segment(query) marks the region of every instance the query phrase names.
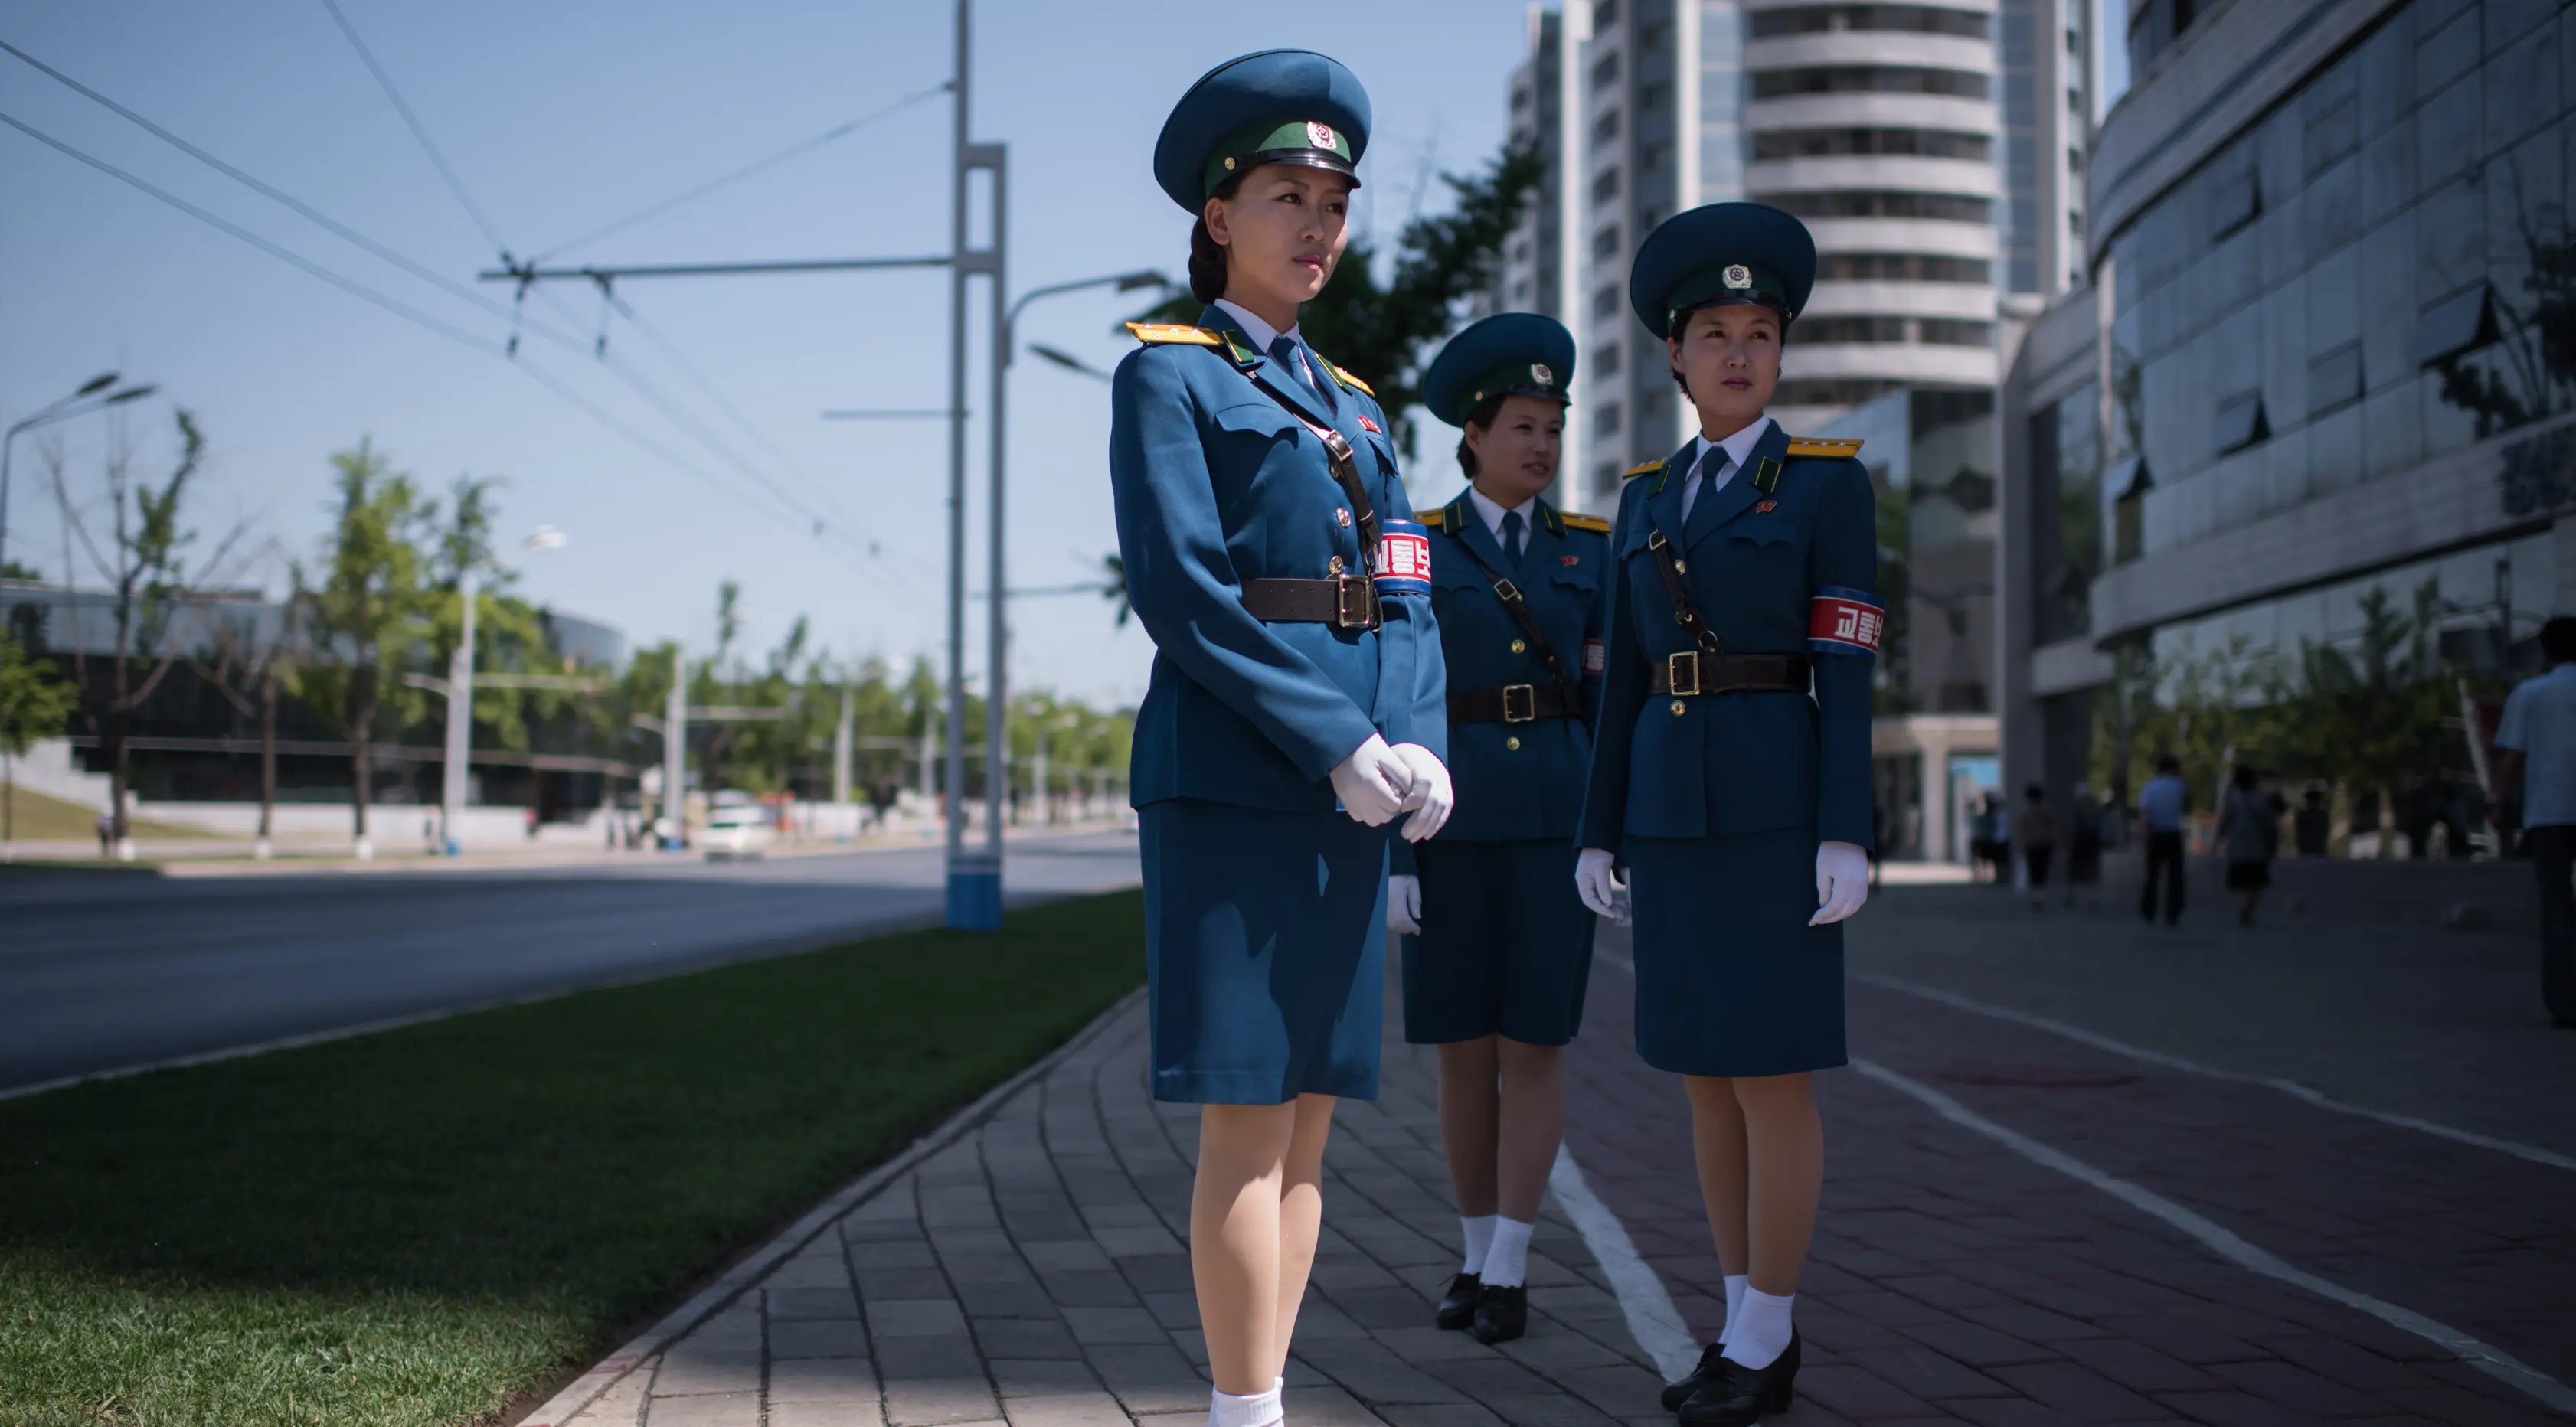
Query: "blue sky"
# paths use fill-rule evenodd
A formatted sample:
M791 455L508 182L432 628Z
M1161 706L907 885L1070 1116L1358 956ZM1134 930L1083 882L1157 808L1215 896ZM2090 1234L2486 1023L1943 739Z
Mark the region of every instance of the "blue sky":
M602 314L596 293L569 284L529 302L529 314L574 339L572 350L528 334L520 358L710 474L694 476L594 419L499 358L421 330L10 130L0 129L1 418L14 419L105 368L151 382L198 414L211 442L196 524L209 533L246 519L287 554L310 556L323 528L329 454L366 436L435 488L464 473L505 476L503 534L558 525L572 543L527 562L521 589L535 599L619 625L635 640L712 638L716 582L741 580L755 648L773 642L799 612L837 652L905 657L941 647L947 443L939 422L822 422L825 408L945 404L946 278L936 271L628 283L619 290L648 326L609 320L609 356L642 390L587 355ZM954 12L946 5L341 3L506 244L528 255L948 78ZM974 135L1011 146L1010 258L1014 289L1142 267L1181 271L1188 221L1149 181L1149 146L1171 102L1206 67L1248 49L1301 44L1341 56L1370 86L1377 113L1360 221L1392 233L1429 168L1477 164L1502 141L1505 79L1525 44L1521 3L1276 7L987 0L976 9ZM492 264L493 252L317 0L256 6L20 0L0 37L417 262L459 281ZM946 249L949 102L941 96L649 223L562 254L563 262L649 262L931 254ZM1115 542L1105 481L1106 387L1024 354L1012 373L1010 582L1046 586L1090 578ZM3 55L0 111L495 345L512 325L344 243ZM1024 602L1017 624L1016 682L1107 701L1141 697L1151 646L1091 595ZM1111 366L1130 344L1113 326L1138 300L1092 293L1035 305L1021 335ZM22 437L9 554L60 575L62 534ZM823 538L674 421L675 410L812 510L840 513ZM64 426L75 481L94 476L107 424ZM167 458L168 407L136 408L130 434L151 461ZM739 424L654 344L656 334L747 420ZM1445 471L1417 483L1426 498L1455 488Z

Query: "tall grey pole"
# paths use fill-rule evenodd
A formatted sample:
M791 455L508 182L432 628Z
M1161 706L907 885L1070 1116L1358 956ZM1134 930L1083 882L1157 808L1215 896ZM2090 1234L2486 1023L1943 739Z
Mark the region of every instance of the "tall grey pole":
M992 180L991 294L993 305L993 351L991 356L990 445L988 704L986 721L987 773L987 852L997 887L1003 862L1003 835L1011 768L1007 735L1009 626L1006 569L1005 473L1007 428L1005 398L1012 337L1005 268L1007 199L1006 166L1000 146L992 146Z
M966 574L965 569L966 323L969 175L967 160L970 88L970 0L957 0L955 48L951 302L948 672L945 729L945 774L942 798L946 838L947 925L961 929L972 925L970 869L964 866L965 684Z
M835 732L833 751L833 798L836 805L848 806L852 796L853 698L851 690L845 686L841 691L840 712Z
M441 844L446 856L460 856L463 815L467 800L471 726L472 686L478 595L476 569L469 563L459 574L459 592L463 607L460 641L452 656L448 675L446 740L441 810Z
M678 851L685 843L685 777L687 697L684 646L674 640L672 681L664 715L664 754L662 815L668 826L664 844L666 850Z

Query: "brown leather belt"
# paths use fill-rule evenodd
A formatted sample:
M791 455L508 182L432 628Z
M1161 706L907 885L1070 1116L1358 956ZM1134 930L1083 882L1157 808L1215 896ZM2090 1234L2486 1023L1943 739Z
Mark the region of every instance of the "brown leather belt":
M1242 600L1245 610L1264 623L1321 623L1344 629L1374 629L1382 623L1374 583L1365 575L1344 575L1314 579L1264 578L1245 581Z
M1805 693L1810 690L1810 661L1806 654L1750 654L1710 655L1695 651L1682 651L1670 655L1652 667L1652 692L1686 697L1748 691L1775 691Z
M1452 723L1497 722L1518 724L1544 719L1575 717L1580 713L1557 684L1518 683L1479 690L1452 690L1447 697L1448 719Z

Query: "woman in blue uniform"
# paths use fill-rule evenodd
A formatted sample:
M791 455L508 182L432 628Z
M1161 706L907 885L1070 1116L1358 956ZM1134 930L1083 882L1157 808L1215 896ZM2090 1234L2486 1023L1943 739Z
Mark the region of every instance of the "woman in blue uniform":
M1192 216L1190 286L1206 307L1199 326L1138 326L1144 346L1120 364L1113 389L1111 477L1130 602L1158 649L1136 724L1132 769L1147 905L1152 1090L1157 1098L1203 1105L1191 1224L1192 1266L1214 1382L1213 1427L1258 1427L1281 1420L1280 1378L1319 1233L1321 1158L1336 1096L1375 1097L1382 1021L1384 893L1390 837L1428 838L1449 813L1442 675L1429 601L1427 538L1408 512L1383 413L1365 385L1303 345L1297 319L1338 263L1370 117L1366 94L1344 66L1313 52L1279 50L1237 58L1197 81L1168 117L1153 157L1157 183Z
M1447 507L1418 515L1431 532L1434 606L1447 673L1451 765L1460 809L1436 840L1398 849L1389 894L1389 926L1408 935L1402 964L1406 1040L1439 1047L1441 1129L1461 1218L1464 1259L1434 1314L1441 1328L1467 1328L1488 1344L1521 1337L1527 1325L1526 1250L1564 1127L1561 1053L1580 1023L1594 921L1570 885L1599 664L1607 521L1559 512L1540 496L1555 480L1576 346L1561 323L1533 313L1487 317L1451 339L1425 372L1423 402L1432 415L1463 430L1456 456L1472 485Z
M1872 812L1869 756L1871 668L1884 618L1875 591L1875 504L1855 443L1795 440L1765 417L1790 327L1813 285L1814 241L1796 217L1757 203L1719 203L1676 215L1646 238L1631 269L1631 307L1667 349L1700 433L1671 458L1631 470L1617 516L1603 703L1580 838L1577 879L1587 906L1633 916L1637 1043L1647 1063L1685 1077L1699 1174L1729 1297L1727 1328L1664 1401L1690 1427L1736 1427L1787 1407L1801 1356L1791 1310L1814 1224L1824 1162L1811 1072L1846 1064L1841 926L1865 901Z

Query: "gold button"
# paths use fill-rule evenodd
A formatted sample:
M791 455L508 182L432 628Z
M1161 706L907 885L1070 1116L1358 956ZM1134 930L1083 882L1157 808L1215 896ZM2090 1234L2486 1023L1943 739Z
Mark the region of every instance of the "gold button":
M1341 556L1332 556L1328 567L1329 573L1336 574L1342 573L1344 569L1344 562Z
M1674 568L1676 572L1685 572L1687 569L1687 562L1677 559L1674 563Z
M1506 748L1510 751L1518 751L1521 746L1521 741L1517 736L1507 737Z
M1685 702L1679 699L1674 699L1670 706L1671 713L1676 716L1684 715L1686 708Z
M1516 654L1525 652L1526 648L1525 642L1518 639L1512 641L1510 648L1512 652Z

